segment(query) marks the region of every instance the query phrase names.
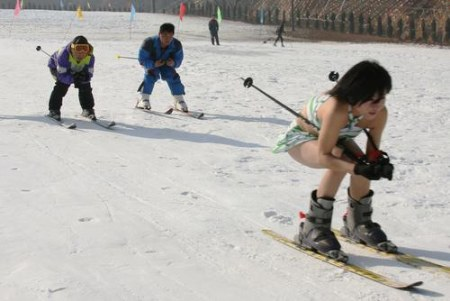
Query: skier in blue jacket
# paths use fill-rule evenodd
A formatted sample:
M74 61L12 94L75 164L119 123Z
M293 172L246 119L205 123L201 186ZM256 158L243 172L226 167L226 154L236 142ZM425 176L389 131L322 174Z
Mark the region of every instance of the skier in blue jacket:
M60 108L62 107L63 98L66 94L71 84L78 89L79 102L83 110L81 115L92 119L96 119L95 113L93 108L95 104L90 82L94 71L95 59L92 46L84 36L77 36L67 45L54 53L50 58L47 65L52 75L56 82L50 97L49 104L49 116L57 120L61 120Z
M139 62L144 69L144 76L143 87L141 91L141 98L137 105L138 108L149 110L151 109L150 100L150 95L152 94L155 82L161 79L166 81L175 100L175 107L180 106L181 111L188 112L188 108L184 99L185 89L182 83L179 74L175 71L182 63L184 55L182 45L180 41L174 37L175 26L170 23L165 23L160 26L159 34L144 40L139 51Z

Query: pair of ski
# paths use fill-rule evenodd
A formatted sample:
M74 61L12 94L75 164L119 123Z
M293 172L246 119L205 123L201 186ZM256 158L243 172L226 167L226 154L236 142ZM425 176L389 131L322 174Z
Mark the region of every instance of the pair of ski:
M177 108L171 107L164 112L163 113L146 109L140 108L136 106L136 108L143 111L148 113L161 114L169 115L173 113L175 111L187 116L197 119L203 119L204 115L205 114L201 112L197 112L191 111L185 112Z
M94 119L86 118L86 120L91 122L103 128L107 129L111 129L117 124L113 121L109 121L101 119ZM78 125L74 122L70 123L66 123L66 122L62 120L58 120L48 115L44 115L48 118L57 124L67 129L76 129Z
M358 265L343 262L332 259L324 255L303 247L294 241L268 229L263 229L262 232L273 239L285 245L312 257L340 268L344 270L361 276L392 288L407 290L413 289L423 284L424 282L420 281L409 283L405 283L383 275L378 274L370 270ZM450 267L441 265L422 259L410 254L399 252L393 254L380 251L368 246L356 243L345 237L337 230L333 230L336 236L346 242L351 243L365 249L414 267L420 269L424 269L436 272L447 273L445 274L450 275Z

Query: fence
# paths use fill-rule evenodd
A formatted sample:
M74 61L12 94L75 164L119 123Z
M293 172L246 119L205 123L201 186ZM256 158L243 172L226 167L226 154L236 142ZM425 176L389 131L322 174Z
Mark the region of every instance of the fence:
M430 5L430 1L418 1L402 0L398 1L384 0L366 1L358 0L342 1L318 0L302 1L290 0L228 1L186 0L187 14L210 17L217 11L217 3L221 3L220 7L223 19L233 20L266 25L278 25L284 20L290 25L291 35L298 29L325 31L331 35L336 34L343 34L379 37L383 37L397 41L416 42L434 44L450 44L450 28L449 5L448 0L435 0L434 5ZM128 1L116 1L113 6L109 0L105 6L105 1L93 1L89 9L103 11L129 11L130 7ZM60 10L60 2L56 1L36 3L29 0L26 9ZM155 12L155 0L149 1L140 0L138 11ZM175 4L167 9L160 9L158 12L178 14L179 4L176 0ZM1 9L14 9L15 1L10 1L2 1ZM78 5L70 1L63 9L68 10L76 10Z
M348 1L347 9L343 8L344 1L310 1L309 9L303 2L309 1L280 0L278 1L260 1L256 4L239 4L243 1L233 1L238 4L225 4L220 6L223 18L227 19L267 25L278 25L284 20L290 25L291 31L302 29L327 31L331 34L338 33L384 37L394 40L435 44L450 44L450 21L448 0L442 1L442 5L435 5L438 7L421 7L419 3L412 3L415 1L372 1L364 2L360 0ZM187 13L192 15L205 16L209 17L216 12L217 6L209 1L197 1L187 1ZM173 7L172 13L177 14L177 7ZM319 2L326 3L325 7Z

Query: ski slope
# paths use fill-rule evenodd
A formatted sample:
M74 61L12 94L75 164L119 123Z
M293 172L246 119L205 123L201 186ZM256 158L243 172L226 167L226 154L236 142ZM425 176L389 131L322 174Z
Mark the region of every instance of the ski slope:
M450 266L449 188L450 172L450 120L450 54L449 49L417 45L333 43L327 42L287 41L284 49L262 41L274 36L274 28L227 21L221 23L219 48L211 45L207 26L208 19L186 16L180 25L177 16L138 13L130 28L129 13L84 12L84 21L76 20L74 12L24 10L14 19L12 10L0 10L0 62L2 78L0 84L0 300L19 300L309 300L450 300L449 276L416 269L343 243L351 262L405 282L424 281L424 286L413 292L395 290L338 269L279 244L261 233L261 229L269 228L291 238L298 229L298 211L307 209L310 191L316 187L323 171L300 166L286 154L272 155L271 148L293 118L291 114L254 89L244 89L241 78L252 77L255 85L296 110L311 96L333 87L327 75L332 69L342 73L362 59L376 59L391 72L394 87L386 102L390 113L382 147L390 155L395 167L394 180L374 182L374 216L401 250L444 265ZM173 22L184 47L185 59L179 71L186 88L186 100L191 110L205 113L204 120L193 119L175 112L171 115L148 114L135 109L136 90L142 80L142 69L135 59L117 59L117 55L135 57L143 38L157 33L160 23ZM81 119L76 89L71 88L64 100L61 116L68 122L77 122L77 130L63 129L45 118L53 81L46 67L47 57L37 46L50 54L79 34L84 34L95 48L96 68L92 84L98 117L117 122L115 130L106 130ZM165 82L158 82L151 98L153 110L163 112L173 101ZM333 226L339 229L346 204L347 180L337 195Z

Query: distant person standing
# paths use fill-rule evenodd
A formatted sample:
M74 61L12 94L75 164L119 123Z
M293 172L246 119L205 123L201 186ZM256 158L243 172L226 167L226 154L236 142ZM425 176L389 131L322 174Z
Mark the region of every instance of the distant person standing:
M218 34L219 28L219 24L214 15L211 19L209 22L209 30L210 32L212 45L215 45L215 43L220 46Z
M280 39L282 47L284 47L284 41L282 36L284 32L284 22L285 24L284 20L279 27L278 27L276 31L277 37L274 43L274 45L275 47L277 43Z

